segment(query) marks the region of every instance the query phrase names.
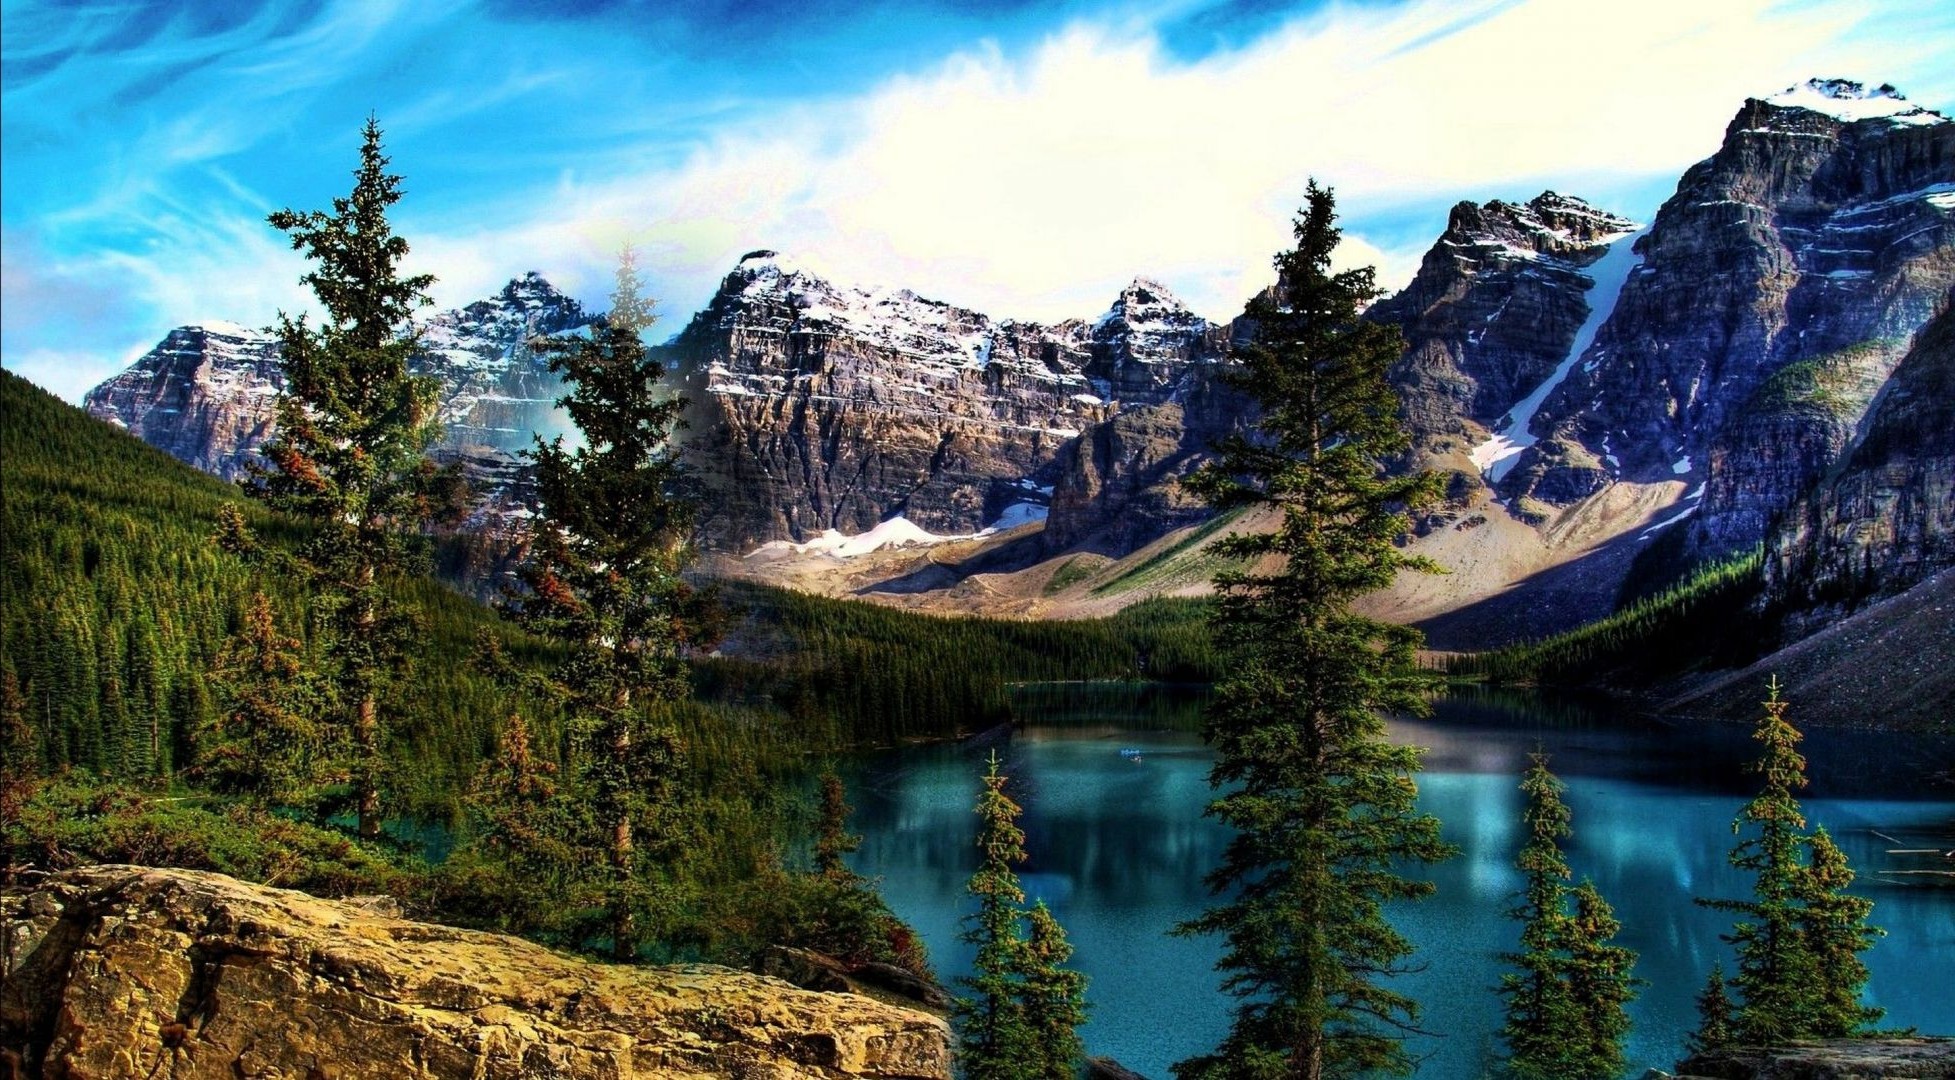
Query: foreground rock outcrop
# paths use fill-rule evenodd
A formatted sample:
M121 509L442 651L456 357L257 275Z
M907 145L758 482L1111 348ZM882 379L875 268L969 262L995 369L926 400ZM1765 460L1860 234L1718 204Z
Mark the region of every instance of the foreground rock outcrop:
M408 921L389 914L390 902L331 901L202 872L104 865L64 872L5 899L14 931L5 956L10 974L0 995L0 1045L25 1056L29 1074L68 1077L279 1078L335 1080L372 1077L479 1080L685 1078L949 1080L949 1031L940 1018L851 995L804 991L779 980L711 966L637 967L594 964L509 937Z
M1786 1048L1730 1050L1701 1054L1681 1063L1675 1080L1950 1080L1955 1077L1955 1040L1940 1038L1834 1040Z

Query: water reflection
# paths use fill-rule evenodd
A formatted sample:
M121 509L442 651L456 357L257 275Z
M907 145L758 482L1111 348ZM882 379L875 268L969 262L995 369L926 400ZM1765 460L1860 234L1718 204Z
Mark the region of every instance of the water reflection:
M1030 861L1021 872L1029 893L1050 903L1072 935L1078 964L1093 978L1087 1047L1159 1078L1173 1061L1211 1047L1226 1029L1226 1001L1217 994L1213 940L1172 938L1166 931L1207 906L1202 877L1217 862L1227 834L1202 815L1210 757L1198 738L1199 693L1078 686L1041 689L1018 702L1030 725L1006 741L907 748L856 761L850 780L864 846L852 859L859 872L880 877L891 905L918 928L946 976L968 970L971 950L956 940L965 881L975 866L971 805L983 757L997 747L1024 811ZM1394 920L1420 947L1424 970L1403 979L1403 988L1428 1004L1427 1023L1444 1037L1419 1040L1424 1076L1473 1077L1492 1053L1499 1015L1496 953L1513 948L1516 929L1503 915L1517 886L1518 777L1527 753L1540 746L1566 781L1577 832L1568 855L1577 875L1593 877L1623 918L1623 942L1643 953L1637 973L1650 982L1634 1007L1633 1064L1668 1066L1694 1022L1693 997L1713 959L1729 955L1718 937L1730 920L1692 904L1692 895L1740 896L1746 881L1726 866L1730 820L1751 787L1741 768L1753 753L1746 730L1625 722L1574 704L1484 695L1444 701L1432 719L1393 724L1393 737L1430 747L1421 798L1463 855L1432 870L1437 896L1394 911ZM1947 778L1955 740L1813 732L1806 745L1814 779L1804 801L1812 819L1828 826L1863 872L1896 864L1881 836L1929 836L1955 819ZM1924 888L1862 872L1862 889L1876 899L1875 921L1890 932L1869 956L1875 1000L1889 1009L1888 1025L1955 1031L1955 1006L1936 982L1955 955L1955 890Z

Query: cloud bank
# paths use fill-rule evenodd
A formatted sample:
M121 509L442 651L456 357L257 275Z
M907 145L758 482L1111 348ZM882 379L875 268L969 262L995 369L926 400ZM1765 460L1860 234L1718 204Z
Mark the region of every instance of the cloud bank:
M777 247L846 280L891 283L998 314L1041 320L1095 314L1137 273L1162 279L1205 315L1227 318L1264 280L1308 176L1337 187L1347 229L1345 262L1378 264L1382 283L1402 284L1458 199L1526 198L1549 186L1646 218L1688 164L1711 153L1739 103L1819 73L1894 82L1916 100L1945 108L1955 89L1941 59L1955 34L1955 17L1930 4L1651 0L1633 5L1537 0L1317 6L1272 22L1251 40L1191 56L1164 27L1188 25L1187 12L1067 18L1018 43L979 39L836 93L777 88L745 97L708 78L695 95L654 90L659 76L627 50L576 51L592 28L560 29L532 53L501 47L480 70L455 57L368 87L410 194L396 218L445 305L467 302L532 267L587 301L602 302L617 246L638 244L674 331L744 250ZM342 189L356 149L359 93L317 69L317 57L348 42L408 39L488 16L464 7L360 7L281 38L283 47L246 65L207 57L181 78L207 84L186 117L127 137L140 164L101 165L74 198L8 197L4 362L71 398L178 323L210 316L257 324L306 301L295 280L303 268L262 220L274 205L317 206ZM36 168L38 128L12 120L18 92L9 75L7 173ZM216 36L245 40L275 30L263 14ZM308 125L304 154L292 149L291 125Z

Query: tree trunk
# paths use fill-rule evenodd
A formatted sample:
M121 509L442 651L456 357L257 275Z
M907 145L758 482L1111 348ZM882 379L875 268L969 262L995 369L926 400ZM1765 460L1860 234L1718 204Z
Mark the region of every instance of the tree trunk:
M358 816L357 833L362 838L371 839L378 836L380 829L380 797L373 765L377 758L377 717L375 696L369 691L362 694L358 707L354 732L356 749L355 780L358 797Z
M612 841L612 859L620 890L612 903L613 957L619 960L630 960L636 955L636 929L631 907L627 899L632 874L633 824L622 791L615 794L618 810ZM613 697L613 730L612 753L622 775L630 775L631 730L625 714L630 702L629 688L620 688Z
M370 685L371 672L360 672L361 694L357 707L353 732L355 748L354 781L358 798L357 835L365 839L377 838L380 830L380 798L375 766L379 754L377 703ZM362 563L355 579L360 592L356 634L360 639L370 641L376 632L376 615L368 590L373 584L375 573L371 563Z

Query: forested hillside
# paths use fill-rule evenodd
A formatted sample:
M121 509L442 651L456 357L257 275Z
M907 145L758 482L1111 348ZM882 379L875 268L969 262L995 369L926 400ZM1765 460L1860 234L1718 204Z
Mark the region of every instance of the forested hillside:
M10 373L0 373L0 447L7 543L0 578L0 668L16 676L46 770L71 769L160 788L192 763L192 736L215 709L210 670L218 651L239 626L254 589L270 595L281 626L304 638L304 599L291 580L222 553L212 539L220 506L238 504L255 532L273 546L297 541L298 528L240 497L235 489L87 416ZM697 707L684 709L689 733L710 760L737 752L776 760L866 743L947 735L1007 719L1007 684L1020 681L1090 678L1207 679L1214 667L1199 604L1158 600L1104 620L1056 624L988 619L948 619L740 584L721 596L731 634L726 654L697 660ZM547 732L553 708L481 673L470 661L478 634L491 633L520 661L545 649L472 601L423 576L407 585L422 624L416 664L395 686L397 780L409 807L442 817L492 746L501 720L516 710Z

